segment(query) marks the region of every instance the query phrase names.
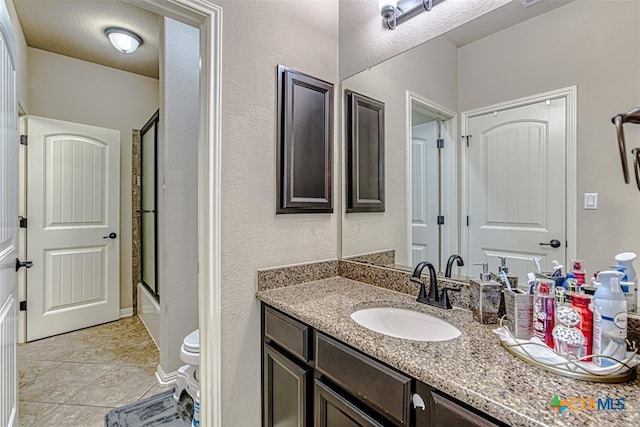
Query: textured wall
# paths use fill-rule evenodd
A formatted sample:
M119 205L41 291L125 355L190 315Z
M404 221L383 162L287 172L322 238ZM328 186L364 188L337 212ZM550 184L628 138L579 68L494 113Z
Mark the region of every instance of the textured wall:
M339 5L340 22L339 26L340 36L340 79L346 78L420 44L507 3L512 0L448 0L436 6L428 13L424 12L399 26L391 32L383 24L376 0L340 0Z
M337 258L338 197L334 196L335 214L319 214L276 215L276 65L282 64L333 83L338 84L338 0L284 1L220 1L224 15L223 39L222 208L222 351L223 426L260 426L260 330L259 305L255 297L257 268Z
M639 37L640 1L577 1L468 45L459 50L459 108L463 111L517 98L573 85L578 85L578 257L585 260L589 272L605 269L612 264L614 254L624 251L640 252L640 230L637 219L640 208L640 194L634 184L624 186L614 128L610 120L614 113L623 112L640 105L640 56L636 43ZM626 125L625 130L628 149L640 145L640 126ZM599 192L599 210L582 210L584 192Z
M453 112L457 111L457 75L458 65L457 48L447 40L440 37L347 79L343 81L343 89L350 89L385 103L385 212L377 213L342 213L342 256L349 256L387 249L396 249L396 262L405 265L412 265L410 254L407 254L407 225L410 220L410 213L406 210L407 184L407 144L408 138L406 120L406 90L410 91L440 105Z
M165 17L161 38L160 101L158 155L159 170L158 233L159 266L158 273L160 300L160 364L165 372L173 372L181 366L180 347L186 335L198 328L197 237L197 168L199 117L199 30Z
M120 202L120 309L132 307L132 267L131 248L132 244L131 189L132 165L131 130L141 128L158 107L158 80L28 47L29 77L29 114L120 130L121 139Z

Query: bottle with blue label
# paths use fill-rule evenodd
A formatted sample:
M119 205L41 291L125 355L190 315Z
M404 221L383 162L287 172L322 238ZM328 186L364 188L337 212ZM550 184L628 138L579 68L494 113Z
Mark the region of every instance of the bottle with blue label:
M194 401L194 412L192 420L191 427L200 427L200 410L201 412L200 403L200 391L198 390L196 395L196 399Z
M620 286L620 281L625 274L617 271L604 271L597 274L597 280L600 284L594 296L593 303L593 354L612 358L621 361L626 358L627 318L627 307L626 300ZM606 357L595 357L593 362L602 367L614 365L615 361Z

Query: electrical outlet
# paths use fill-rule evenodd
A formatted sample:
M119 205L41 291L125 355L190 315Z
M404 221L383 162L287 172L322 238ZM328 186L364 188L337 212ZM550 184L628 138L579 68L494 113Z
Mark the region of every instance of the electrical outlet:
M584 209L587 210L594 210L598 209L598 193L585 193L584 196Z

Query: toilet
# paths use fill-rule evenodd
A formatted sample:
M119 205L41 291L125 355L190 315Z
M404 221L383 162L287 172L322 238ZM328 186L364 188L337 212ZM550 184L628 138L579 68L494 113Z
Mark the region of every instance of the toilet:
M200 351L199 329L190 333L184 338L180 353L181 360L186 364L178 369L174 398L186 410L192 414L193 412L193 403L199 390L199 373Z

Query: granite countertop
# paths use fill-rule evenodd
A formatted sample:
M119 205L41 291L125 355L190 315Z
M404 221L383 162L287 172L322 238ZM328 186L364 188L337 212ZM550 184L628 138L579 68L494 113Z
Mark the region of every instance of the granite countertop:
M588 425L607 426L640 426L640 378L624 384L606 384L581 381L552 374L517 359L500 346L498 338L492 331L497 325L483 325L473 320L471 312L463 309L444 310L417 303L412 296L339 277L257 292L258 299L347 344L510 425L518 426L547 425L580 426ZM439 342L417 342L387 336L369 330L357 324L349 316L358 308L388 305L414 309L446 320L462 331L462 335L454 340ZM625 410L570 409L560 415L557 409L549 408L555 394L563 399L578 398L624 398Z

